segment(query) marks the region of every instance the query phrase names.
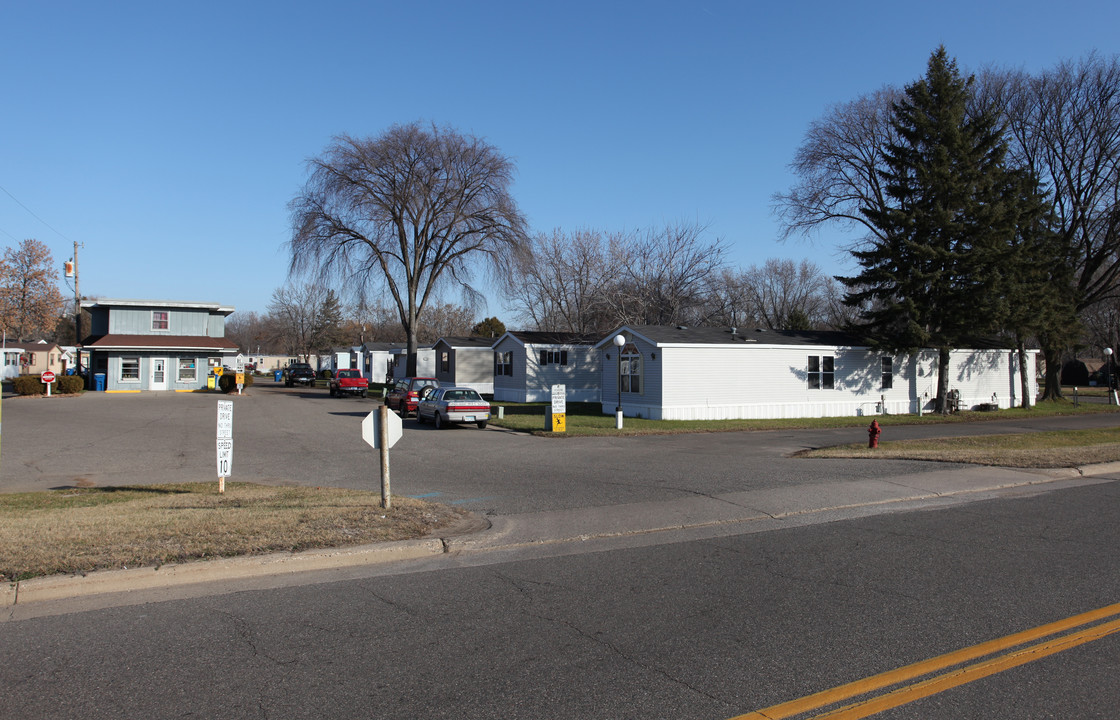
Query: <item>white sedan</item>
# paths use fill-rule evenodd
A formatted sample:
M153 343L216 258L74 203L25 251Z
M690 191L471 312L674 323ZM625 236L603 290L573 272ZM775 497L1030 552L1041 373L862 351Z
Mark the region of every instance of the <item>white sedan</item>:
M474 389L465 387L439 387L430 390L418 403L416 413L417 422L422 423L431 418L436 429L441 429L449 423L475 423L479 429L485 428L490 417L490 405Z

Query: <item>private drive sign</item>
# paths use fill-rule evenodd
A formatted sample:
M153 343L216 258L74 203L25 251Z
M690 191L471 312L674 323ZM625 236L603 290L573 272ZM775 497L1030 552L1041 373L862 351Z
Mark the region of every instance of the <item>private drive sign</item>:
M217 401L217 435L216 439L217 473L219 480L219 492L224 492L224 479L230 476L232 471L233 440L232 436L233 420L233 401Z

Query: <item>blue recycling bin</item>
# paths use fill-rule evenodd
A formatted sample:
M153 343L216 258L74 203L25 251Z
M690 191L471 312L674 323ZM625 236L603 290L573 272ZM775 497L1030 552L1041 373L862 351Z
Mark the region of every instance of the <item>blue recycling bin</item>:
M95 391L101 392L105 391L106 387L106 373L94 373L95 387Z
M274 372L274 381L278 383L282 381L283 370L277 368Z

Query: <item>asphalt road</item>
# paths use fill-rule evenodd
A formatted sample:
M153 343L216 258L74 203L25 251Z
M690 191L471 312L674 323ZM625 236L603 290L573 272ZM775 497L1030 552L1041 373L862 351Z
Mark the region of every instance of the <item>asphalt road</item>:
M805 460L785 457L798 449L866 440L864 429L720 433L622 438L542 438L490 428L456 427L439 431L406 419L403 439L391 451L392 488L395 494L429 498L486 514L504 515L660 501L781 486L806 486L926 472L946 466L912 461ZM5 398L0 480L0 492L27 491L59 487L215 480L216 395L163 393L119 394L87 393L77 398ZM233 481L379 489L379 456L360 439L361 419L380 404L375 399L329 398L326 389L289 388L263 380L235 401ZM1115 415L1029 421L888 428L884 439L972 433L1010 432L1117 424Z
M447 556L417 563L359 570L361 577L324 576L314 584L134 605L5 623L0 628L0 686L6 690L0 718L410 718L660 718L722 720L1115 603L1120 599L1116 552L1120 544L1120 486L1113 482L1049 492L1037 487L1008 498L921 512L887 514L775 531L687 540L662 535L656 544L598 543L552 557L472 558L473 566ZM892 720L982 718L1113 718L1119 690L1120 639L1117 633L875 715Z

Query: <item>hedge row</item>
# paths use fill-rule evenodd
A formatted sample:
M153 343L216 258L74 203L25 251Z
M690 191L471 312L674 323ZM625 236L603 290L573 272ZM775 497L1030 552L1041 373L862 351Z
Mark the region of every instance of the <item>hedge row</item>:
M46 393L46 385L42 383L38 375L22 375L12 379L13 390L20 395L40 395ZM72 394L82 392L85 388L85 379L77 375L58 375L51 389L52 394Z

